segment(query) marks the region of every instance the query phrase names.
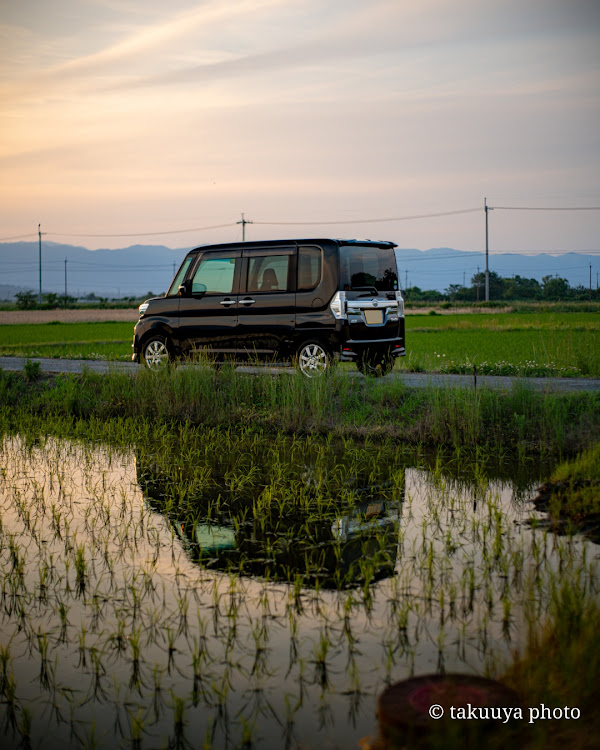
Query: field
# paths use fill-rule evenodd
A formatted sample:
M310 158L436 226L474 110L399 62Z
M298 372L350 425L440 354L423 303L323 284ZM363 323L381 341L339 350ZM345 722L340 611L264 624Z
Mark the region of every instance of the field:
M406 319L407 341L407 358L395 366L400 369L425 372L470 372L475 364L481 374L567 377L600 376L600 312L537 312L503 313L430 314L408 313ZM128 322L90 322L86 323L61 323L0 325L0 355L126 360L130 358L133 324Z
M475 364L480 373L500 375L553 376L600 376L600 313L523 313L511 313L430 315L408 314L406 318L407 332L407 356L405 365L408 370L454 372L468 372Z
M0 372L0 745L4 748L150 748L258 750L401 750L405 736L380 742L376 711L378 697L391 684L431 673L489 676L512 690L526 718L505 725L424 721L419 732L419 748L526 747L536 750L595 747L600 730L597 696L600 571L596 531L585 522L600 516L597 475L600 439L600 393L557 394L533 391L524 378L509 392L407 388L400 379L347 378L335 371L320 379L245 374L226 366L121 373L43 376L31 366L23 373ZM577 337L597 337L593 317L536 315L410 315L408 341L441 340L480 354L486 339L514 336L526 350L542 338L575 357ZM1 327L3 346L72 347L130 347L131 324L115 322ZM546 508L533 503L544 482L559 489ZM551 717L529 723L530 714L544 705ZM597 354L580 352L591 371ZM563 716L566 709L578 712L576 721Z
M64 323L60 322L50 322L42 324L16 324L0 326L0 354L4 356L58 357L63 358L120 360L131 358L131 344L133 336L133 323L111 321L107 322Z
M584 747L580 740L596 736L594 661L588 621L600 584L596 560L583 539L549 535L529 501L543 465L507 455L498 472L490 451L427 454L390 440L357 440L257 430L256 426L219 428L136 418L76 419L3 409L0 490L0 727L5 747L264 748L377 748L376 697L392 682L435 671L491 675L516 688L526 706L576 707L586 720L576 723L553 721L499 728L485 746ZM546 622L552 645L555 626L570 634L553 663L547 657L510 663L528 644L541 649L539 622ZM433 726L431 747L465 747L460 737L438 739ZM80 383L80 392L93 388L94 380Z

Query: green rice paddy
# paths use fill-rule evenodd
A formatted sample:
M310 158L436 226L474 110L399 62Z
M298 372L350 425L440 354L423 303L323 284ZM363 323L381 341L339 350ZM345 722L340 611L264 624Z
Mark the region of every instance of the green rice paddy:
M418 675L455 672L493 677L516 690L522 707L578 708L581 718L471 729L470 745L451 728L425 726L423 747L593 747L600 732L597 704L599 593L598 546L570 524L563 535L532 502L540 484L550 478L584 490L586 509L600 441L600 396L594 392L562 395L532 391L524 378L509 392L407 388L400 379L347 378L335 372L314 382L297 374L277 378L203 366L149 371L45 377L32 366L24 373L0 372L0 747L5 748L182 748L261 750L400 750L377 742L376 699L388 685ZM409 339L515 335L514 331L493 330L499 316L472 316L462 333L444 316L445 332L430 329L442 316L413 316ZM120 324L86 324L78 330L64 324L39 327L48 338L31 340L35 347L118 340ZM569 331L539 315L522 335L564 336L562 352L575 336L597 336L593 327L573 316ZM560 513L571 503L563 492Z
M419 674L444 671L501 676L539 622L554 610L565 586L578 593L571 605L598 597L598 562L583 540L554 537L537 528L529 497L540 476L535 470L511 482L479 468L446 471L442 457L419 457L397 445L293 435L265 441L254 431L141 425L134 447L119 448L89 440L96 428L89 423L87 440L42 436L43 421L31 417L18 433L5 433L0 449L3 470L0 476L0 725L5 747L352 748L376 736L375 699L388 684ZM539 725L541 739L536 747L548 747L548 730Z
M409 312L406 317L407 358L397 364L397 368L416 371L471 372L475 364L481 373L506 375L583 377L600 375L600 312L542 312L427 315ZM130 359L133 327L130 323L115 322L111 323L80 323L33 325L0 325L0 355L13 356L124 360Z

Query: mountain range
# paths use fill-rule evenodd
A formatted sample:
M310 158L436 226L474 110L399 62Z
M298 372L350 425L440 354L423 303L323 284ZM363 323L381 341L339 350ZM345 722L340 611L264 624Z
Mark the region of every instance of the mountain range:
M120 249L89 250L84 247L43 241L42 247L42 291L65 294L65 285L69 296L81 297L92 293L100 297L116 298L158 295L166 291L179 264L189 248L173 249L158 245L135 245ZM423 289L446 290L450 284L470 284L472 276L485 269L485 257L483 253L462 251L450 248L434 248L426 250L397 248L396 252L401 288L417 286ZM558 256L543 254L530 255L503 253L489 255L489 269L504 277L520 276L540 280L546 275L559 276L568 280L571 286L582 285L587 288L590 282L590 264L592 268L592 287L596 288L600 264L600 255L570 252ZM37 242L0 243L0 299L12 299L18 291L39 291L39 247Z

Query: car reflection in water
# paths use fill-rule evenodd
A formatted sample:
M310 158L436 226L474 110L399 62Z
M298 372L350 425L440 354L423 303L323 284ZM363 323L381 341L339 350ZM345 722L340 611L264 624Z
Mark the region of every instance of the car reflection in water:
M204 567L244 575L325 588L349 588L367 585L383 578L393 576L398 554L403 491L386 484L364 487L358 477L345 490L345 498L351 493L352 503L343 498L328 504L328 511L320 515L304 513L298 508L296 513L287 513L282 517L274 513L265 513L258 519L250 517L256 495L250 492L222 504L229 510L215 513L214 504L217 497L223 498L223 494L210 489L184 499L194 522L170 516L166 511L168 497L172 496L173 484L153 466L141 463L139 458L136 462L138 482L146 502L154 510L165 514L182 542L190 559Z

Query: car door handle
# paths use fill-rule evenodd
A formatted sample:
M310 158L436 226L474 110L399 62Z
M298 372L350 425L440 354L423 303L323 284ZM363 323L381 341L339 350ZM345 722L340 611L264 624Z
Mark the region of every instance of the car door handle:
M247 299L243 299L239 300L239 304L241 304L247 306L248 306L255 303L255 300L250 298L245 298Z
M226 299L220 302L221 305L229 306L235 304L236 301L231 299Z

